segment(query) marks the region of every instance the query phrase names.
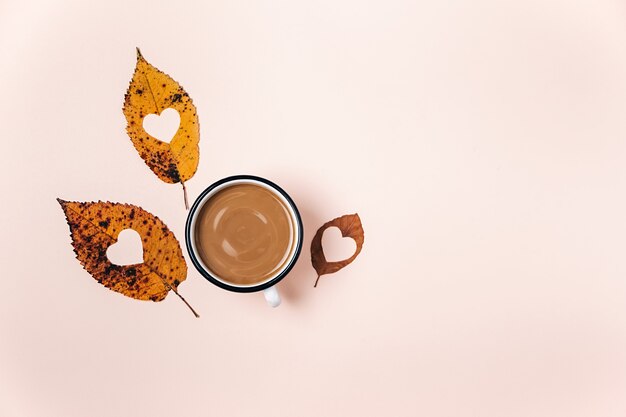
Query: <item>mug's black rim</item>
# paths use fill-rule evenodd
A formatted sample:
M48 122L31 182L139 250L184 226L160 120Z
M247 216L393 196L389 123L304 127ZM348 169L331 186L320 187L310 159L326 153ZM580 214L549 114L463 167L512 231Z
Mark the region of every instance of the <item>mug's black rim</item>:
M271 181L261 177L250 175L235 175L220 179L209 186L196 198L188 214L185 229L185 238L187 251L193 264L200 274L209 281L217 286L230 291L244 293L255 292L263 290L276 284L284 278L291 270L299 257L301 251L303 240L303 227L301 217L296 205L289 195L280 187ZM192 219L204 197L214 189L222 184L236 180L250 180L263 183L273 188L285 198L295 213L296 222L296 226L298 230L298 237L294 254L288 264L282 272L270 281L259 285L247 287L241 287L230 285L219 280L203 267L196 256L191 245L192 233L191 227Z

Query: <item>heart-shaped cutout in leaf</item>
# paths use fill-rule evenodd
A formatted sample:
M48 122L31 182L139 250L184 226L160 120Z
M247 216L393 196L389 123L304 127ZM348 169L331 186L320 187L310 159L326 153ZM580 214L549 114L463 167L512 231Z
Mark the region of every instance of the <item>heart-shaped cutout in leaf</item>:
M188 205L185 182L195 174L199 160L199 122L195 106L188 94L178 82L146 61L137 48L137 61L135 70L124 100L123 111L127 121L127 132L134 146L141 157L153 172L163 181L169 183L181 183L183 187L186 208ZM151 114L159 115L167 108L172 108L178 112L180 119L179 126L169 143L162 141L147 133L143 126L144 117Z
M324 255L327 262L335 262L350 258L356 251L356 243L354 239L350 237L343 237L341 231L335 226L325 229L322 236L322 246Z
M334 219L326 223L319 228L312 240L311 245L311 258L312 264L318 275L314 285L316 287L321 275L333 273L338 271L354 261L361 251L364 241L364 232L359 215L355 214L345 215ZM322 244L322 238L325 231L331 227L336 227L341 231L341 235L345 238L352 238L356 244L356 249L353 254L349 258L339 261L328 261L325 256Z
M73 247L77 258L83 266L99 283L112 290L133 298L141 300L162 301L171 290L189 307L196 317L200 317L178 292L177 287L186 279L187 267L179 243L175 236L159 218L137 206L107 202L70 202L57 199L64 211L70 229ZM135 230L142 238L143 263L122 266L111 263L107 256L107 251L110 246L116 243L120 232L129 228Z
M144 117L143 124L143 128L149 135L162 141L168 143L172 140L179 128L180 124L180 116L176 110L172 108L168 108L163 110L160 115L154 114L149 114Z
M106 254L111 263L122 266L143 263L143 247L140 235L134 229L123 229L118 235L117 242L108 247Z

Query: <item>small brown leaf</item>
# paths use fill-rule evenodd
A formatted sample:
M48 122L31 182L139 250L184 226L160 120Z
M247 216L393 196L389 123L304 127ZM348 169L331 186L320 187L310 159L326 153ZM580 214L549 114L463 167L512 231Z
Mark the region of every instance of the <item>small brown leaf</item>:
M105 202L70 202L57 199L64 211L70 229L73 247L77 258L83 266L99 283L112 290L133 298L141 300L162 301L171 289L199 318L195 311L177 291L178 285L186 279L187 267L178 241L174 235L160 219L139 207L134 205ZM143 263L122 266L111 263L107 257L107 249L117 241L119 233L126 229L133 229L141 236L143 248Z
M321 226L316 233L311 243L311 261L318 275L314 286L316 287L321 275L333 273L338 271L352 262L360 254L364 241L364 232L359 215L355 214L341 216L330 221ZM353 239L356 243L356 251L351 257L342 261L332 262L327 261L322 248L322 237L325 230L331 227L336 227L341 231L343 238L348 237Z
M141 157L153 172L163 181L167 183L182 183L186 207L188 207L185 182L195 174L199 160L199 122L195 106L187 93L179 83L146 61L137 48L137 61L135 71L125 96L123 111L128 123L127 132L133 144ZM180 124L174 136L169 143L160 140L148 134L143 127L143 119L150 114L160 115L166 108L172 108L178 112L180 117Z

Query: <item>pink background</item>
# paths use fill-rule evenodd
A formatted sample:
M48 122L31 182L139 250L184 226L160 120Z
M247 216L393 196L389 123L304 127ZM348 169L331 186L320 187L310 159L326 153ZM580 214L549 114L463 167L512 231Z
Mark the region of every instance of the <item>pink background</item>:
M621 1L324 1L96 2L0 2L1 171L3 182L0 314L0 416L300 416L622 416L626 415L626 5ZM161 183L139 159L124 131L123 97L135 64L135 46L140 46L147 59L179 80L196 102L201 121L201 165L188 187L192 200L212 181L231 174L252 173L273 179L290 192L302 210L306 231L304 252L292 274L279 285L285 301L278 309L267 308L260 294L242 295L219 290L191 269L180 290L203 317L197 320L173 294L161 303L138 302L98 286L73 257L67 225L55 198L128 202L140 205L165 221L182 242L185 217L180 186ZM317 227L334 217L357 211L367 232L363 252L351 266L313 286L315 275L309 260L309 243Z

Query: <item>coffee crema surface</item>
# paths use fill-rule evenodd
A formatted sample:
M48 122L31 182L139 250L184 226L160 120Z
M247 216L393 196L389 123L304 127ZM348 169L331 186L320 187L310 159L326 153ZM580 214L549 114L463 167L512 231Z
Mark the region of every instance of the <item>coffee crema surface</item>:
M281 199L269 190L259 185L245 183L232 185L219 191L208 199L198 214L195 226L195 242L198 254L206 266L217 278L235 285L251 285L263 282L282 269L289 260L295 242L293 221L289 210Z

